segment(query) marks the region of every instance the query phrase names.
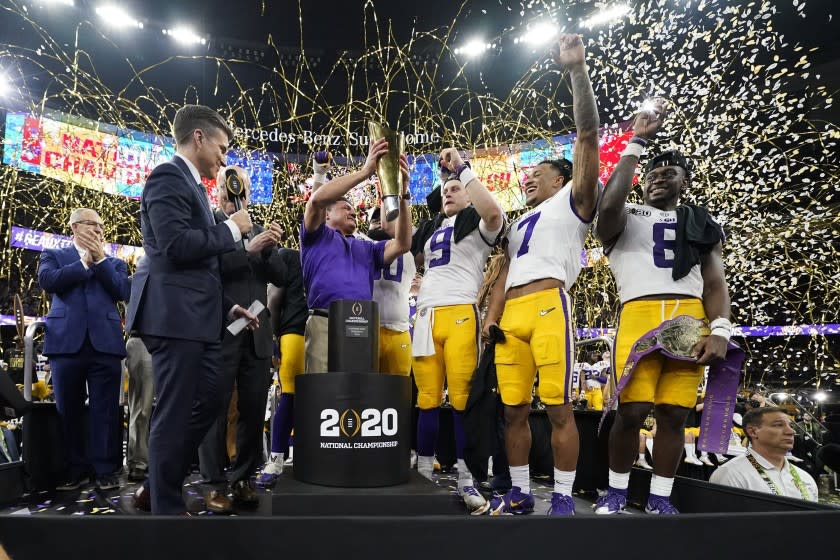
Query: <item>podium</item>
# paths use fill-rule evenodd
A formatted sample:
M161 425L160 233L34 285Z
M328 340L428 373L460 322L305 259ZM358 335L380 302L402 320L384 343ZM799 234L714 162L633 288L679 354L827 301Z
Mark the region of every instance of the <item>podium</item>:
M411 434L411 381L409 377L378 373L379 335L379 317L377 303L372 301L340 300L330 304L329 316L328 372L299 375L296 380L295 413L295 454L294 477L301 482L336 487L378 487L402 484L408 481Z

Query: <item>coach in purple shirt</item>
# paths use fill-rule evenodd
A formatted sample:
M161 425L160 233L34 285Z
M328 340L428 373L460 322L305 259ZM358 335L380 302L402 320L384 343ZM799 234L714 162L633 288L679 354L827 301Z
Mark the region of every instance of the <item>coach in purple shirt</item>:
M400 165L404 180L404 185L395 239L377 242L353 237L356 227L356 213L351 203L344 197L349 190L375 173L378 159L388 152L388 145L384 138L372 142L365 164L360 170L329 181L315 191L306 206L301 231L301 257L304 281L310 313L305 330L305 373L327 372L328 328L327 310L332 302L341 299L371 300L372 296L374 273L379 269L392 263L396 258L409 250L411 242L411 218L407 201L408 163L404 155L400 155Z

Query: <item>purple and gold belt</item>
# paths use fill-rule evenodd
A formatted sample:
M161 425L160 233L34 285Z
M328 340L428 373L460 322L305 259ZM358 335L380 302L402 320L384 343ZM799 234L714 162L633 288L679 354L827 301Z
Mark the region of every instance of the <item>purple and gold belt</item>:
M700 431L697 448L702 451L726 454L728 449L741 367L745 356L743 351L736 343L729 341L725 359L710 365ZM634 344L628 357L614 393L605 407L599 426L599 432L608 411L613 409L622 391L628 383L639 361L647 355L658 352L669 358L693 363L697 362L691 355L691 350L701 338L709 335L709 329L704 321L687 315L682 315L664 322L638 339Z

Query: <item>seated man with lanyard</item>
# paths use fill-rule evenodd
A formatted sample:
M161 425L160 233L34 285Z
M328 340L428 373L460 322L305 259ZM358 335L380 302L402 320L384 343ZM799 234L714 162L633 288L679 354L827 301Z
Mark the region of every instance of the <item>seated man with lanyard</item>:
M630 471L637 454L639 430L652 407L657 425L656 443L653 454L653 472L646 512L656 514L675 514L679 511L669 502L675 473L683 450L684 426L690 409L695 406L697 388L703 377L704 365L725 359L731 330L729 295L721 256L723 231L704 208L688 204L678 205L681 193L689 184L691 167L685 157L677 151L667 151L651 159L646 166L642 205L627 203L638 163L646 144L655 136L661 125L665 110L662 102L656 101L652 110L639 112L634 124L634 134L609 180L599 206L595 234L604 245L618 288L621 306L614 346L614 368L619 406L609 437L609 491L596 502L596 514L615 514L625 508ZM711 322L711 334L700 339L690 352L694 363L658 355L643 356L629 372L624 370L636 342L647 333L680 315Z
M306 206L301 231L301 257L304 281L310 315L305 327L305 373L322 373L327 371L328 339L328 310L331 302L342 299L372 300L373 279L379 271L411 248L411 216L406 192L402 193L399 216L394 239L376 242L353 237L356 227L356 216L354 208L344 196L356 185L372 176L376 171L377 161L388 152L388 143L383 138L371 142L366 162L360 170L334 179L326 183L313 193ZM405 179L404 188L408 185L408 164L405 155L400 155L401 171Z

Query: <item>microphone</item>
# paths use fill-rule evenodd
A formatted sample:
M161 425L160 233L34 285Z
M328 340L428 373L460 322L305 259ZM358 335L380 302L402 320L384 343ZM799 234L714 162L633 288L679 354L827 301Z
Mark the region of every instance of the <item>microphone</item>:
M245 198L246 194L243 184L236 169L231 167L225 170L225 187L229 199L234 205L235 210L238 211L243 208L242 200ZM253 230L246 234L247 239L251 240L253 237Z

